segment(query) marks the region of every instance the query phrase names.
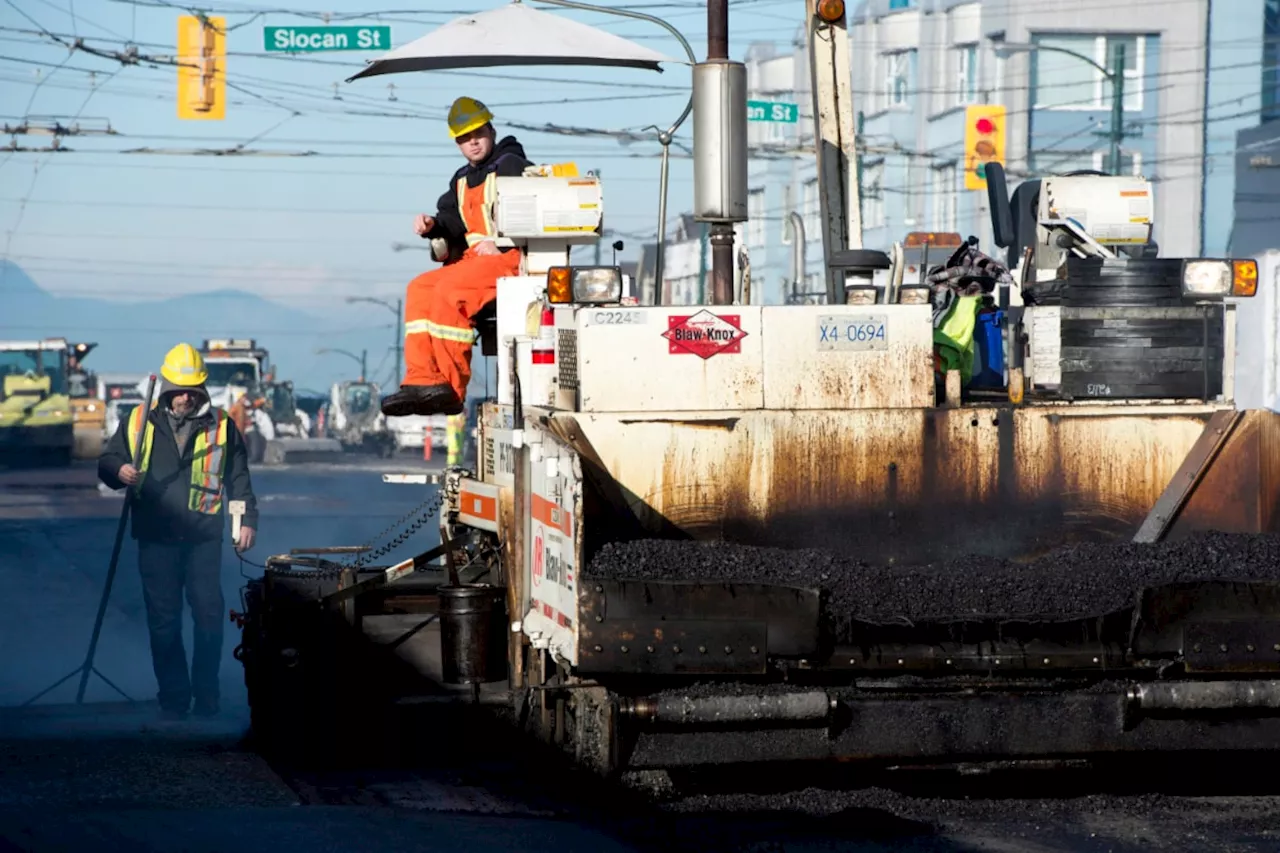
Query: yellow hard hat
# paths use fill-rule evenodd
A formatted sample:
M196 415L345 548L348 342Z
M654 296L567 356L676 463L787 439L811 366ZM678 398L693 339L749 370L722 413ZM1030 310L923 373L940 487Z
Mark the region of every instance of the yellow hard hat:
M162 376L175 385L189 387L204 385L208 375L204 360L198 351L188 343L180 343L167 353L161 368Z
M451 136L455 139L479 128L492 121L493 115L487 107L481 102L472 98L463 96L455 100L450 109L448 116L448 123Z

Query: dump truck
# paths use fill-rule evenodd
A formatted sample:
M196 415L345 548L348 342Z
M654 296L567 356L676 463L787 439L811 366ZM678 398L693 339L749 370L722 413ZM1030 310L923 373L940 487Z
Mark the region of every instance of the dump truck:
M341 446L335 440L312 436L310 418L296 406L292 381L277 379L273 374L267 350L259 347L254 339L206 339L201 349L209 375L206 385L213 405L222 407L229 412L244 435L251 464L281 465L286 463L331 460L341 453Z
M69 392L69 344L64 338L49 338L41 340L0 340L0 453L9 463L63 465L71 464L75 444L74 423Z
M255 730L267 748L307 753L341 722L405 703L459 700L481 714L487 705L603 776L662 774L710 765L827 762L837 766L940 767L1277 750L1280 728L1280 413L1235 405L1235 315L1250 312L1258 269L1245 259L1150 257L1151 228L1110 230L1114 194L1152 191L1110 176L1064 176L1010 201L991 165L996 239L1019 252L1013 295L1029 295L1006 330L1011 360L1003 399L976 401L935 382L933 306L876 286L877 275L902 283L904 255L860 248L849 75L836 73L849 49L841 3L809 4L828 304L635 306L619 268L573 265L570 249L598 238L603 216L599 178L499 177L492 212L500 241L522 252L521 275L499 280L492 320L479 323L481 347L499 355L498 399L482 409L475 468L383 477L426 492L402 535L439 518L440 546L390 565L382 560L404 537L353 548L303 548L268 559L263 577L248 584L240 647ZM696 98L708 128L736 97ZM439 635L428 641L394 620L439 618Z
M137 405L141 404L146 391L147 374L115 373L96 374L96 397L104 402L106 415L104 426L104 435L108 440Z

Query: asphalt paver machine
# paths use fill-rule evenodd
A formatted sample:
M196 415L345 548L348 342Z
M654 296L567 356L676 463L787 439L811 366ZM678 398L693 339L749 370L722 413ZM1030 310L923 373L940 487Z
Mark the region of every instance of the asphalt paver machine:
M499 399L483 407L475 468L387 477L426 488L425 503L383 547L279 555L248 589L242 648L255 726L269 745L299 747L356 709L441 697L506 709L511 720L604 775L735 763L822 761L902 766L1276 750L1280 733L1280 414L1233 404L1233 316L1249 310L1249 264L1199 258L1176 260L1177 280L1154 306L1098 297L1098 275L1120 277L1119 287L1146 287L1092 231L1057 221L1047 200L1027 233L1046 236L1021 284L1067 278L1058 314L1060 384L1070 373L1068 347L1100 348L1115 328L1125 342L1116 394L1050 393L1011 369L1008 399L971 402L935 392L932 306L847 297L895 266L889 255L860 247L844 7L808 3L829 294L827 305L638 305L617 268L572 265L570 248L599 238L603 197L598 178L500 178L492 215L502 239L522 251L522 274L500 281L492 325L480 331L500 353ZM1195 318L1201 385L1141 381L1133 349L1169 349ZM387 567L378 561L439 512L440 546ZM717 97L695 98L699 127L732 126L733 81ZM438 634L416 646L384 625L407 614L439 623ZM1191 370L1162 350L1159 374Z

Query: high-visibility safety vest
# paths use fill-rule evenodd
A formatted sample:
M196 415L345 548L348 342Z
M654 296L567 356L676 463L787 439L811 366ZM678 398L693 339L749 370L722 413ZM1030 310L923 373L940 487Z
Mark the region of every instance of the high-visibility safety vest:
M446 423L447 455L447 465L451 467L460 463L462 458L463 436L466 424L466 415L459 414L448 416Z
M492 217L493 204L496 198L496 172L490 172L481 185L469 188L466 175L456 181L456 189L458 208L466 228L466 243L469 248L487 240L494 239L496 232Z
M214 408L212 424L196 434L193 451L188 507L191 511L216 516L221 510L229 416L219 408ZM140 489L149 467L155 428L149 420L143 406L136 406L131 414L128 424L128 444L131 452L137 445L139 433L143 438L140 461L134 463L139 471L138 485Z

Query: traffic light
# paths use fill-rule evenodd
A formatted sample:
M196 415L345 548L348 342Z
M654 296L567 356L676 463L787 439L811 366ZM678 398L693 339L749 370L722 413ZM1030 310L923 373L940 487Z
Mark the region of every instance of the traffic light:
M985 190L987 186L985 168L987 163L993 162L1005 164L1006 125L1006 108L1002 105L973 105L966 108L965 155L965 188L973 190Z
M177 110L179 119L210 120L221 120L225 118L226 97L225 48L226 30L224 17L180 16L178 20L177 60L178 64L178 97Z

